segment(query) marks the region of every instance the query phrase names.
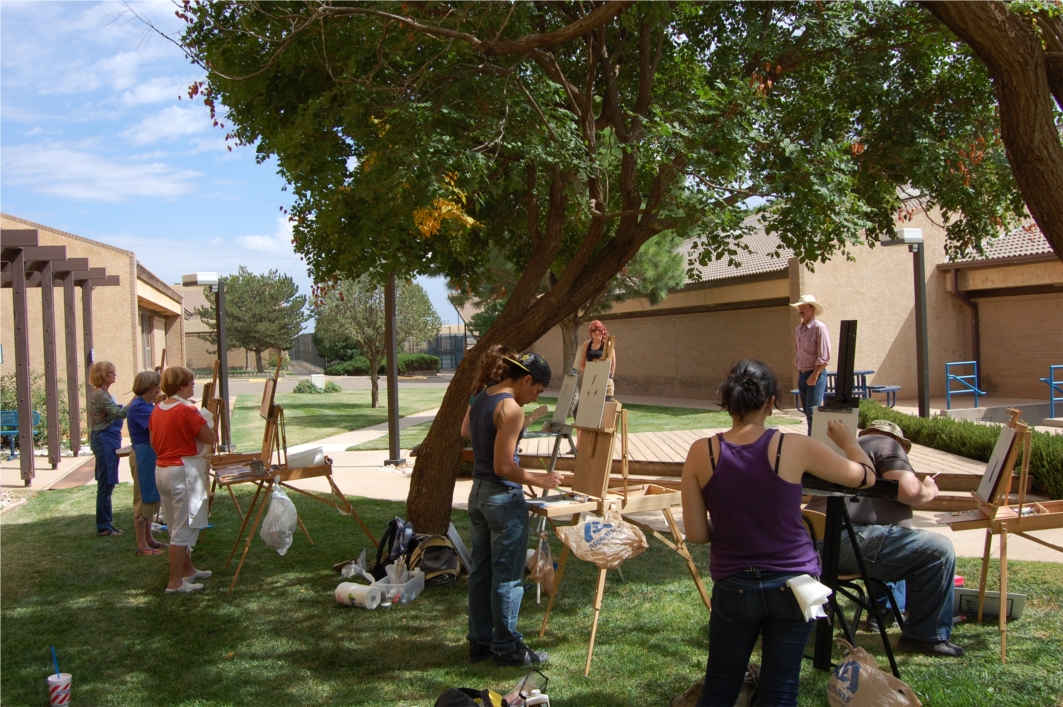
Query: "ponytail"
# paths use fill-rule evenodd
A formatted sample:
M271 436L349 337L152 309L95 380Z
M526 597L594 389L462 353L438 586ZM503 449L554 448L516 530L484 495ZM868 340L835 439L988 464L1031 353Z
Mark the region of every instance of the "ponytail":
M488 348L482 357L480 374L472 394L474 395L485 388L510 377L510 371L511 365L503 359L508 358L515 358L517 353L507 347L497 344Z

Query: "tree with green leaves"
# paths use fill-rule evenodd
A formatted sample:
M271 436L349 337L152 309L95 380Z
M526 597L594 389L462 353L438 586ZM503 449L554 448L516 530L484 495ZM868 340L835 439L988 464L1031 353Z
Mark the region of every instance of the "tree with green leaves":
M323 289L324 293L314 304L316 319L315 341L320 340L332 347L355 347L368 360L371 383L371 404L375 409L379 404L378 371L386 355L385 320L385 295L383 287L366 275L352 280L341 280ZM418 283L399 280L396 287L396 339L400 345L407 341L422 342L438 333L441 321L425 290Z
M491 259L501 256L519 275L498 318L459 367L415 466L408 503L410 520L430 533L446 529L460 452L459 424L477 374L480 352L496 342L523 349L596 297L654 236L667 232L695 241L694 258L741 260L751 197L758 197L763 227L804 262L824 261L858 243L892 235L904 193L915 193L945 221L951 252L966 252L1025 215L999 133L996 100L984 63L920 6L894 3L458 3L272 4L220 2L186 6L183 45L208 74L189 94L202 97L237 142L256 145L262 159L273 156L296 197L291 209L295 244L318 281L369 275L436 273L473 292L489 280Z
M289 350L293 341L309 318L305 310L306 296L298 294L299 288L291 277L272 270L265 274L254 274L241 265L236 274L219 278L225 285L225 319L228 344L234 348L242 348L255 353L256 371L264 372L262 353L270 349ZM204 292L210 305L195 310L201 319L216 332L216 311L213 293L207 288ZM217 347L217 334L208 334L208 341Z

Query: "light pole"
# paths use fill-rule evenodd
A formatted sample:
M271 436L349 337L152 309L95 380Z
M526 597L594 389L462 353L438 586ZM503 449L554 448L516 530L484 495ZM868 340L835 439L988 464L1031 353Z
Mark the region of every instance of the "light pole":
M209 286L215 294L217 345L220 372L219 381L219 391L211 391L221 398L222 431L219 441L219 450L227 452L232 450L230 430L227 346L227 339L225 317L225 300L224 281L220 280L216 272L199 272L183 275L181 283L185 286Z
M913 256L913 264L915 295L917 361L917 381L919 416L926 418L930 416L928 346L924 243L922 229L916 228L897 229L897 238L880 242L884 246L907 245Z
M387 390L389 445L389 458L385 460L385 465L399 466L405 464L405 459L400 457L400 433L398 415L397 363L396 302L396 280L394 272L389 274L385 289L385 335L387 366Z

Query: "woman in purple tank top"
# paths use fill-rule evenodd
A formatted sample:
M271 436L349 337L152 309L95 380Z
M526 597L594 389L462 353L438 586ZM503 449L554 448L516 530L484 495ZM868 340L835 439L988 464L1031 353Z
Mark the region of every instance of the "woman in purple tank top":
M708 661L700 707L731 707L738 698L746 668L758 637L762 637L759 703L766 706L796 706L802 655L814 623L806 620L786 581L800 574L819 575L819 559L801 518L801 476L806 472L844 486L865 488L873 485L875 477L870 461L857 442L854 432L841 422L828 423L828 436L848 455L846 460L819 441L799 434L784 434L764 426L779 393L775 375L766 364L749 358L736 364L719 390L719 403L732 417L732 428L719 436L694 442L688 454L682 477L683 518L688 542L710 543L710 572L713 582Z

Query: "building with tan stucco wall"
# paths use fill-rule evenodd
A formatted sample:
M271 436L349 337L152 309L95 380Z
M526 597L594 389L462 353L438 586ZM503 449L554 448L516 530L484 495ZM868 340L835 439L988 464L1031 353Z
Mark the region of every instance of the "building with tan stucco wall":
M868 384L901 385L901 398L916 398L917 383L913 263L908 248L859 245L849 248L850 260L841 255L810 268L799 263L777 238L758 230L745 239L752 252L739 254L737 268L720 261L697 267L702 281L691 281L655 306L642 299L623 302L599 317L617 339L616 393L623 394L715 400L716 390L733 363L744 358L762 359L778 373L786 407L794 405L786 391L797 386L794 333L800 319L789 305L803 294L812 294L827 307L822 317L832 335L834 359L828 369L836 369L837 341L841 320L858 320L855 368L875 371ZM1037 379L1048 375L1048 365L1063 364L1063 267L1037 229L1006 235L987 247L986 254L950 264L945 253L945 234L936 215L932 218L918 208L898 227L921 228L924 236L931 397L945 396L945 362L979 359L982 388L993 395L1047 400L1047 387ZM561 331L556 327L530 348L544 355L555 370L563 370ZM580 341L588 339L586 323L580 330ZM972 309L965 297L979 310L972 325ZM954 295L954 276L961 296ZM971 339L981 344L976 352Z
M184 362L183 308L180 294L138 262L133 252L5 214L0 214L0 225L4 229L37 229L39 245L66 246L67 258L88 258L92 267L105 267L108 275L119 275L119 286L94 287L92 293L92 327L94 360L110 360L115 365L118 377L112 391L121 402L130 400L133 378L137 372L159 366L164 349L168 365ZM28 314L30 341L30 371L36 374L44 371L41 288L28 288ZM15 356L12 293L9 288L0 291L0 339L4 353L0 374L7 375L15 372ZM55 323L60 334L55 338L59 365L60 390L65 390L66 341L63 335L64 317L63 297L58 296L55 305ZM81 350L84 328L80 287L76 289L76 325L79 361L86 361L85 352ZM81 382L83 386L87 379L82 371Z

